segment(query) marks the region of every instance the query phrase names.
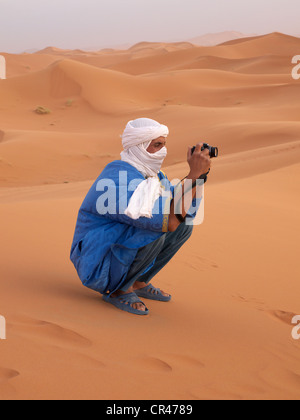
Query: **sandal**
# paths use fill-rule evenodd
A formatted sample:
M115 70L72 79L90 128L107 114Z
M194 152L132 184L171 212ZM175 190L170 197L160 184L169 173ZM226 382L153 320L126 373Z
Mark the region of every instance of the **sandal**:
M146 306L138 297L135 293L130 293L126 294L123 294L116 297L112 297L107 294L102 296L104 301L113 305L119 309L120 309L127 312L138 315L148 315L149 311ZM136 309L131 306L134 303L141 303L145 306L146 310L144 311Z
M167 296L164 296L159 288L155 288L152 284L150 284L145 287L140 289L135 290L135 292L137 296L153 300L159 301L166 302L170 301L172 297L171 295Z

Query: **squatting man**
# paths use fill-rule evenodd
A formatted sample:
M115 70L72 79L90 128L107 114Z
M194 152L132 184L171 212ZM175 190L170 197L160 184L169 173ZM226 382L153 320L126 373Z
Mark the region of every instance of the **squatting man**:
M174 256L190 237L193 229L193 221L196 216L200 204L197 192L199 178L205 179L211 167L211 156L208 149L203 150L202 143L197 144L196 149L188 148L187 159L190 170L180 187L172 185L161 169L163 162L167 155L166 143L169 132L168 127L148 118L141 118L128 122L122 136L123 149L120 160L113 161L106 166L88 193L79 211L71 252L71 259L83 284L87 287L102 294L105 301L124 311L139 315L147 315L149 311L142 299L149 299L164 302L171 301L171 295L151 284L151 281ZM113 203L112 208L107 208L107 202ZM192 187L185 189L186 183Z

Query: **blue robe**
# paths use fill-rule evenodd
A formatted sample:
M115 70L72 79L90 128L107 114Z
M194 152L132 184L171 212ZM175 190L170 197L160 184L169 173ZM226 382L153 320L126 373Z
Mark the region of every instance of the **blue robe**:
M127 188L130 183L134 182L135 187L145 179L139 171L128 163L121 161L114 161L107 165L89 191L79 211L70 257L83 284L87 287L103 294L108 292L112 293L120 288L125 281L129 270L140 248L144 247L166 233L168 229L170 203L174 195L174 188L161 170L158 175L166 191L170 191L170 197L164 196L159 198L155 204L152 218L141 217L136 221L123 214L134 191ZM145 269L145 273L154 265L154 261ZM192 213L189 217L195 217Z

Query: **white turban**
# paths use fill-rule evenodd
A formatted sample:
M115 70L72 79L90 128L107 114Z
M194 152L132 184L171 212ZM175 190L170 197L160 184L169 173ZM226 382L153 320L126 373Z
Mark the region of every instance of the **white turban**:
M152 217L152 212L155 202L162 194L163 190L157 175L167 154L166 147L161 148L157 153L149 153L147 150L152 141L160 137L167 137L169 133L169 128L151 119L141 118L128 123L122 136L122 142L124 150L121 154L121 160L130 164L143 174L147 179L140 184L132 196L125 214L134 219L141 217Z
M147 149L152 141L160 137L167 137L169 133L169 128L151 119L142 118L129 122L127 125L122 136L122 142L124 150L121 154L121 159L132 165L146 177L156 177L161 168L163 162L167 154L167 149L164 147L156 153L149 153Z
M140 144L155 140L160 137L166 137L169 135L169 131L168 127L159 123L154 120L149 119L145 118L141 118L128 123L123 133L122 138L122 142L124 150L127 150L132 147Z

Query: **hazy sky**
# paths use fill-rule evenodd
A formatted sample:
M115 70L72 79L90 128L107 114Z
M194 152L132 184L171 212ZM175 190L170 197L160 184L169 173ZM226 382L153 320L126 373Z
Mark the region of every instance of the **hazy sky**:
M230 30L261 34L277 31L300 36L300 0L48 0L0 0L0 51L7 52L19 52L35 48L39 49L49 46L55 46L61 48L100 48L144 41L169 41L184 40L211 32L220 32Z

